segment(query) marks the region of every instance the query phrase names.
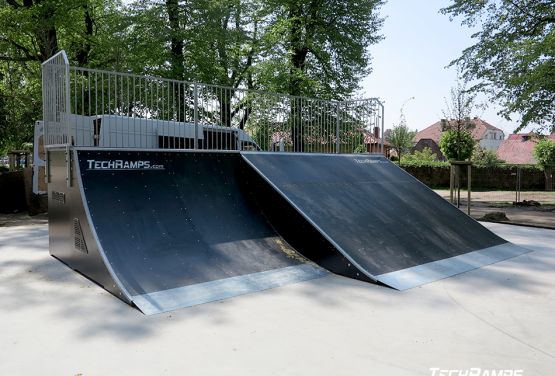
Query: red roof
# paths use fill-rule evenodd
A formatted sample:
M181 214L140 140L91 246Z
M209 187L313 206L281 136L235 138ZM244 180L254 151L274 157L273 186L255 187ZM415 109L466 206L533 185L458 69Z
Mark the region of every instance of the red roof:
M421 139L430 139L438 143L442 133L442 122L441 120L422 130L417 133L415 138L415 142L417 142ZM498 131L503 132L502 130L494 126L479 118L474 118L470 121L474 126L471 130L472 137L476 140L481 140L484 136L487 130L494 130ZM450 120L449 123L452 126L456 126L456 120Z
M533 149L537 142L537 139L531 138L531 134L511 134L508 138L502 142L497 151L497 155L499 159L503 160L507 163L514 164L535 164L536 162L533 156Z

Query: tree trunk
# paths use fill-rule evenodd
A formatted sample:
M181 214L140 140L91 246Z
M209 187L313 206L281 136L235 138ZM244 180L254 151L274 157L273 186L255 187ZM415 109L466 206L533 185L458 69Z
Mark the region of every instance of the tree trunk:
M171 78L181 81L185 80L184 57L183 53L184 49L184 43L182 37L180 36L181 30L180 14L178 0L166 0L166 9L168 16L170 31L170 52ZM174 99L176 104L180 107L175 115L176 121L184 121L187 106L185 102L185 89L184 84L173 84Z
M304 71L308 49L303 41L302 8L302 3L298 0L294 0L290 3L289 16L291 22L290 31L290 48L291 52L290 63L289 88L289 95L296 97L302 95L302 80L300 76ZM300 99L298 98L291 98L290 108L291 110L290 120L291 124L291 137L293 144L293 152L304 152L304 143Z
M180 36L181 31L180 22L180 18L178 0L166 0L166 9L168 14L168 18L170 30L170 61L172 78L179 80L184 80L184 59L183 54L184 44L182 39Z
M85 28L85 41L78 50L76 54L76 58L79 66L86 67L89 62L90 53L91 49L91 38L93 37L94 29L94 23L89 6L87 1L83 5L84 16Z
M47 3L41 7L41 13L37 22L37 28L35 33L39 46L41 63L45 61L54 55L59 51L57 36L57 32L52 20L55 20L55 4ZM37 4L41 1L35 0Z
M233 95L232 90L223 89L219 96L220 110L221 120L222 124L218 124L228 127L231 127L232 111L231 105L232 106L231 102Z

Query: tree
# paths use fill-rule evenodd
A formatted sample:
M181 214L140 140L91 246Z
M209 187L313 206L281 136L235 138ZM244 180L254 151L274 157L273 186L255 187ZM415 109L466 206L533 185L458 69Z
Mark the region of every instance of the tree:
M413 146L413 142L416 132L414 131L410 131L406 124L406 122L402 116L400 123L392 128L387 137L387 141L391 144L392 149L396 151L398 156L399 164L400 166L401 162L402 154L408 151Z
M471 157L474 148L475 142L470 132L463 130L458 131L453 129L451 129L444 132L440 138L439 145L442 152L448 160L453 160L462 161Z
M478 107L475 102L476 100L476 94L468 91L466 83L461 77L459 72L455 85L450 88L450 99L444 98L445 106L443 113L445 119L442 119L442 130L447 130L452 129L458 132L465 130L468 131L474 128L475 126L471 119L472 113L473 110Z
M471 118L471 113L476 106L475 101L476 95L468 92L466 88L466 83L458 76L455 86L451 87L449 102L445 97L445 108L443 112L445 119L441 119L442 134L440 141L440 148L447 159L453 159L461 161L471 157L475 142L472 137L471 130L476 126Z
M370 57L368 46L382 39L378 33L384 20L377 14L384 0L341 1L325 0L178 0L77 0L71 1L49 0L0 0L0 128L0 132L15 134L23 142L32 137L32 124L27 119L40 119L40 96L41 75L40 64L60 50L65 50L72 65L173 78L180 81L200 82L216 85L205 89L201 95L219 102L210 112L211 120L226 125L244 126L252 111L252 98L248 95L236 95L241 89L256 89L286 93L296 96L316 96L326 99L342 99L354 95L362 76L370 71ZM299 98L289 100L289 123L295 150L302 151L306 127L299 126L306 113ZM188 89L175 85L174 94L186 107L192 104L184 98ZM337 108L330 107L328 115L344 121ZM22 107L15 112L9 105L18 102ZM220 86L233 88L226 92ZM23 89L9 92L14 87Z
M263 63L260 67L263 81L267 81L267 89L274 91L287 93L294 96L305 95L328 99L341 99L352 94L359 88L360 78L371 72L371 58L368 47L384 38L378 33L384 22L378 13L384 0L349 0L345 1L327 0L266 0L269 25L263 39Z
M495 151L486 149L481 147L477 145L474 150L472 157L472 161L474 166L479 167L496 167L500 165L505 161L498 159L497 155Z
M112 44L113 33L104 27L120 17L116 10L118 0L78 0L65 2L57 0L0 0L0 76L0 151L4 152L10 149L19 148L24 144L33 141L33 123L41 118L41 73L40 64L62 49L66 50L68 57L74 65L85 66L104 66L108 55L103 47Z
M508 120L513 112L522 115L516 132L529 125L534 125L540 130L554 131L555 123L555 30L555 3L551 0L529 0L525 1L505 0L452 0L452 4L440 11L453 19L462 15L462 24L472 28L481 26L481 30L473 34L476 44L465 49L460 57L450 64L461 66L466 80L476 80L477 83L469 89L473 92L487 92L492 100L499 102L503 107L501 112Z
M553 190L553 171L555 167L555 141L550 140L546 139L541 139L535 146L533 152L535 158L539 167L544 171L546 179L546 190Z
M382 39L378 32L384 21L377 13L384 0L349 0L345 1L327 0L269 0L267 3L271 10L270 24L264 38L264 58L259 68L262 85L272 91L283 92L295 97L300 96L312 96L327 99L341 99L352 94L358 89L361 77L370 73L370 56L368 47ZM292 98L290 106L291 118L291 135L294 151L304 151L304 138L301 119L301 105L298 99Z

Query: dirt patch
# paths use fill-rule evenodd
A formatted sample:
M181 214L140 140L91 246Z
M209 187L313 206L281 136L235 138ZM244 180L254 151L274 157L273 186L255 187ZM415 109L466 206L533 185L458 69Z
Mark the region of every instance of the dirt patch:
M478 219L482 221L497 222L505 222L509 221L509 219L504 212L500 212L496 211L494 212L486 213L485 215Z
M507 191L491 191L489 192L472 192L471 210L470 215L477 220L488 220L483 218L489 213L503 212L510 221L500 220L491 220L489 221L555 229L555 192L521 192L520 205L512 204L515 200L515 192ZM434 191L447 200L449 199L449 190L436 190ZM461 211L466 212L467 208L466 200L462 199L460 207ZM461 192L461 198L466 198L466 192ZM528 205L521 205L524 201ZM539 207L536 203L540 203Z
M483 217L491 213L500 212L499 208L502 208L502 212L511 220L508 223L542 227L555 229L555 205L548 205L524 207L510 205L492 205L480 202L481 203L473 203L471 207L471 216L478 220L482 220ZM466 211L466 206L461 206L461 210ZM506 222L502 220L491 220L493 221Z

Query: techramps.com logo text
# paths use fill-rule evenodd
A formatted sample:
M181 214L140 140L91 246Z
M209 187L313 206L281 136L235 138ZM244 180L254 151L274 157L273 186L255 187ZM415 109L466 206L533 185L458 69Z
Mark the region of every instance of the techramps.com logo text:
M431 376L524 376L524 371L520 369L486 369L480 368L458 369L452 369L430 368Z
M373 164L388 163L384 161L379 159L364 159L354 158L353 161L358 164Z
M135 161L121 160L87 160L88 170L164 170L164 165L156 164L152 164L151 161L139 160Z

